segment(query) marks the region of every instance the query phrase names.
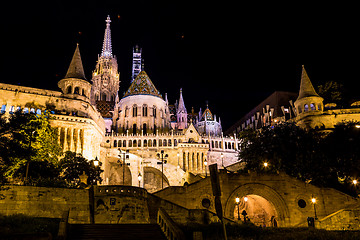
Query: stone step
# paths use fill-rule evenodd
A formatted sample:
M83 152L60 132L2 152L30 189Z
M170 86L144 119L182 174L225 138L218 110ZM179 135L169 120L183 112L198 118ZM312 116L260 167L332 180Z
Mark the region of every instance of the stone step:
M161 240L166 238L160 228L157 224L71 224L69 227L68 239L79 240L116 240L114 239L128 240L157 239Z

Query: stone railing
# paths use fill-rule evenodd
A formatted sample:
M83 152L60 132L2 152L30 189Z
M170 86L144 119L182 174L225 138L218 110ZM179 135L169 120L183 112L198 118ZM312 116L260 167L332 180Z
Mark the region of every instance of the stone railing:
M166 212L163 208L160 207L158 211L157 218L157 223L160 227L168 240L185 240L185 237L182 231L177 225Z

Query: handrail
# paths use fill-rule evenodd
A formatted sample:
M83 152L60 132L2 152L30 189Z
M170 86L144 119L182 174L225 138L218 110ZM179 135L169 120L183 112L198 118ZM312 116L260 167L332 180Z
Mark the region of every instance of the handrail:
M185 240L185 236L183 232L171 218L164 209L160 207L158 211L157 218L157 224L158 224L168 240Z

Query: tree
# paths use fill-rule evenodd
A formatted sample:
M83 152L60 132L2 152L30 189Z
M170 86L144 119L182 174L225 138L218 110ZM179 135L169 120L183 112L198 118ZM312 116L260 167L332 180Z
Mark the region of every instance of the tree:
M324 84L318 86L318 94L322 97L324 98L324 102L327 103L335 103L341 107L342 107L346 104L347 100L345 96L345 90L342 84L338 83L334 81L329 81Z
M66 151L64 157L60 160L59 165L62 172L62 179L67 181L68 185L73 186L77 186L79 183L79 178L84 172L88 177L88 184L93 184L97 181L102 182L100 175L103 171L100 167L102 162L99 162L99 166L94 166L94 162L86 159L80 154L74 152Z
M286 123L261 129L261 131L251 131L243 132L240 136L242 143L240 147L239 158L246 162L245 170L260 172L275 172L283 171L289 175L321 187L332 187L350 194L354 194L354 186L351 185L353 180L360 178L360 139L360 122L343 122L336 125L332 132L325 134L319 131L311 130L307 131L297 126L293 123ZM264 166L265 161L269 166Z
M312 131L307 131L297 126L293 123L285 123L276 126L264 128L261 131L244 133L246 134L241 136L242 142L240 147L239 158L246 162L245 170L250 170L258 172L262 172L266 171L275 173L281 171L286 173L301 180L316 182L321 185L326 181L320 176L318 176L318 170L314 170L321 166L322 162L321 152L319 155L320 141L320 135ZM265 168L264 163L268 163Z
M50 124L50 120L51 118L49 114L35 115L37 114L24 114L19 111L9 116L8 121L4 120L4 116L0 117L6 123L0 122L0 132L4 132L3 137L6 142L5 151L0 154L1 159L4 163L3 171L8 178L24 178L26 170L25 166L28 164L30 169L30 164L41 165L41 164L35 162L46 162L42 165L54 166L54 171L48 171L54 173L54 175L48 177L56 177L56 167L58 159L61 153L61 149L58 143L56 129L52 128ZM42 176L33 172L39 170L42 168L31 167L31 174L34 176Z

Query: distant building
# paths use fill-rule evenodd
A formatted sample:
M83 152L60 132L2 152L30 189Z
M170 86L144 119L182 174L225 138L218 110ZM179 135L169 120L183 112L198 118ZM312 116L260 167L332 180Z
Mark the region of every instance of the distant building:
M266 126L270 126L281 123L286 121L290 122L294 122L299 126L307 129L332 130L336 124L345 121L360 121L360 101L354 102L347 108L337 109L335 103L328 103L324 106L323 99L315 90L303 65L299 91L298 94L287 92L275 92L243 117L225 132L228 135L236 134L246 129L258 129Z
M265 126L269 126L283 122L289 120L295 116L293 105L293 102L297 99L298 94L292 92L276 91L273 93L243 117L225 132L226 135L231 135L236 134L243 130L251 128L252 129L257 129L261 128Z

